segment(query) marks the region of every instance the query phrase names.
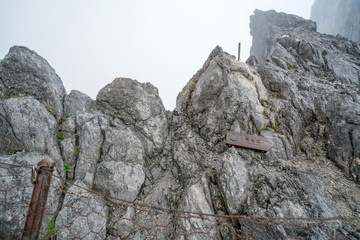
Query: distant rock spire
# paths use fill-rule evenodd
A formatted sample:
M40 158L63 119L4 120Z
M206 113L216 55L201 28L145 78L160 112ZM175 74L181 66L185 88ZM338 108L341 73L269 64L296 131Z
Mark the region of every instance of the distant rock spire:
M344 1L338 0L315 0L311 12L311 19L317 22L319 32L335 35L338 34L356 42L360 42L360 0L348 0Z

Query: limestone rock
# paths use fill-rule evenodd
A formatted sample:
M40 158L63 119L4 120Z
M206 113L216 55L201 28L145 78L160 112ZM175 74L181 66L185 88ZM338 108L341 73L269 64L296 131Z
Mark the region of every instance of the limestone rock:
M59 119L63 113L63 99L66 93L62 82L54 70L45 59L40 56L35 52L25 47L19 46L14 46L0 63L1 67L0 90L8 96L33 96L45 106L52 109Z
M80 181L76 181L75 184L79 186L74 185L69 188L64 200L63 207L57 217L55 227L57 231L57 238L64 239L70 239L75 237L83 239L105 239L108 215L108 208L103 200L98 196L87 191L86 190L86 185Z
M102 192L115 198L122 199L129 201L134 201L138 195L142 186L145 181L145 174L142 166L138 164L134 165L121 162L105 161L100 163L97 169L94 187L101 192ZM112 200L116 202L118 200L114 199Z
M200 135L207 141L214 146L219 135L224 136L227 130L235 130L251 134L255 133L266 125L266 120L263 114L263 108L260 102L260 98L267 98L267 93L265 88L260 80L258 75L254 72L245 64L237 61L224 52L218 47L213 52L205 63L203 67L189 82L177 97L177 111L182 112L189 118L193 127L198 129Z
M204 175L200 177L198 181L190 186L188 188L185 192L184 201L181 205L181 209L184 211L197 212L207 214L214 214L211 203L210 196L210 191L205 177ZM214 218L209 216L202 218L193 217L184 215L184 218L179 218L181 219L179 224L184 228L184 232L190 235L185 239L197 240L204 239L220 238L217 231L216 222Z
M64 114L67 116L74 116L78 113L86 112L90 112L93 107L94 107L95 103L90 97L85 94L81 92L76 90L72 90L69 95L65 95L64 100Z
M32 97L22 97L20 98L13 98L4 100L0 100L0 131L2 136L0 139L0 149L5 152L10 153L24 150L27 152L37 152L43 154L48 154L56 163L59 169L62 169L62 161L57 144L56 136L57 134L57 124L56 120L45 108L41 103Z
M355 179L359 179L358 164L356 160L358 156L355 145L357 141L359 107L357 101L359 95L360 53L359 45L344 38L317 33L311 20L305 20L298 17L272 11L264 12L257 10L251 18L253 41L253 52L260 60L255 66L265 86L272 95L276 97L269 106L271 125L277 129L281 129L288 137L290 144L300 145L307 132L318 131L325 128L325 133L315 137L317 142L321 141L326 148L328 157L339 165L347 174L352 174ZM258 27L264 28L261 32Z
M105 113L118 118L131 125L140 133L145 137L147 148L149 152L158 151L164 146L164 140L167 135L167 121L164 106L158 94L158 90L150 83L139 83L138 81L125 78L117 78L110 84L101 89L97 96L96 102L99 108Z

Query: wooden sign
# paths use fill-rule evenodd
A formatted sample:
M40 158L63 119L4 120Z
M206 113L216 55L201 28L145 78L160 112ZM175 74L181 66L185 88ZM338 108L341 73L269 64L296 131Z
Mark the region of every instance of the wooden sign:
M226 144L250 149L262 151L266 151L270 150L273 146L273 144L268 140L264 137L255 135L249 135L247 134L230 131L228 131L226 137Z

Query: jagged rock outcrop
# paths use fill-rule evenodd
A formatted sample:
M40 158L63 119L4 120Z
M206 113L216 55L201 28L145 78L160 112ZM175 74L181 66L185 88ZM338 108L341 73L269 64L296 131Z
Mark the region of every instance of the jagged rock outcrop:
M18 163L16 159L25 158L31 154L47 154L54 158L59 153L60 174L66 178L61 187L63 193L54 216L57 238L112 239L233 239L248 236L258 239L278 239L298 237L302 239L359 238L357 225L342 221L316 222L299 229L304 222L294 224L267 222L271 220L248 221L245 217L292 218L326 218L339 216L360 216L359 162L359 68L359 45L346 39L317 33L315 23L296 16L271 11L265 12L257 10L251 18L253 41L252 55L247 64L239 62L219 47L214 49L202 67L178 95L174 112L165 111L157 90L153 85L126 78L117 78L100 91L95 102L75 90L64 98L64 116L56 119L46 109L45 104L31 97L0 100L0 129L7 138L1 139L0 161ZM236 131L265 137L275 145L267 153L225 145L226 131ZM30 109L39 119L29 127L20 123L36 117L21 108L32 102ZM40 145L32 144L31 128L42 128L43 134L33 135ZM21 225L8 225L0 231L21 230ZM0 224L10 211L6 206L0 215ZM41 146L41 142L44 136L55 139ZM244 217L228 219L220 216L230 214ZM19 112L28 116L17 119L11 117ZM21 194L22 189L14 188L14 194ZM0 198L3 206L9 202Z
M256 45L258 38L266 39L266 44L262 47L267 50L266 54L255 56L263 59L255 66L266 87L276 99L271 106L271 110L278 113L274 115L270 113L270 118L274 120L291 135L295 145L299 146L306 133L306 128L310 131L320 131L321 127L317 123L325 125L324 136L314 135L317 141L321 140L326 148L328 157L339 164L347 172L351 172L354 178L359 180L358 163L359 156L357 152L359 124L359 104L360 48L358 44L343 38L317 33L313 27L313 21L304 19L297 21L298 17L270 11L266 12L256 11L251 18L251 25L254 29L265 24L270 24L274 18L281 22L292 22L291 27L282 26L273 28L264 35L262 30L259 34L253 31L253 49L260 49L262 45Z
M43 154L48 154L57 164L60 169L62 169L62 158L61 158L56 138L58 130L58 124L53 115L51 115L41 103L32 97L19 97L21 98L0 99L0 132L1 136L0 143L0 152L7 153L14 153L19 151L36 152Z
M76 90L72 90L69 95L65 95L64 100L64 115L67 116L73 116L77 114L77 113L88 112L92 112L90 111L94 108L95 102L90 97L85 94L81 92Z
M158 91L151 83L142 83L126 78L117 78L110 84L101 89L97 96L97 104L101 110L105 113L122 120L125 124L132 125L143 137L146 142L146 148L148 152L159 151L163 148L167 133L167 121L164 107L162 101L159 96Z
M318 27L318 31L324 33L335 35L339 34L344 37L356 42L360 42L360 2L357 0L349 0L345 1L337 0L315 0L311 10L311 14L310 18L316 22Z
M15 46L10 48L9 52L1 62L0 69L0 88L2 96L6 96L10 97L17 96L33 96L44 105L53 111L55 115L59 118L63 115L63 99L66 93L62 82L54 70L45 59L40 56L35 52L25 47L19 46Z

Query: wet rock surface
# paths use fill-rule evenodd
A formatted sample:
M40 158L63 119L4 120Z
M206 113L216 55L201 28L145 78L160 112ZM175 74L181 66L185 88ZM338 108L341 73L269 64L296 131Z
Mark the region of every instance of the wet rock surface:
M15 159L21 158L28 164L35 164L34 156L46 155L57 160L58 172L66 181L61 181L60 193L50 193L53 199L61 199L54 215L57 238L112 239L235 239L241 236L250 236L256 239L278 239L295 236L306 239L342 238L355 231L357 224L339 221L329 221L312 226L307 230L294 228L290 225L269 223L262 224L248 220L253 217L276 218L326 218L339 216L356 217L360 214L359 162L360 120L359 67L360 56L358 45L346 39L317 33L315 22L273 11L264 12L257 10L251 18L253 40L252 56L248 61L249 65L237 61L218 46L213 50L204 64L178 95L176 108L173 112L165 111L157 90L153 85L126 78L117 78L100 91L95 102L79 92L73 91L57 104L64 105L64 116L52 115L46 108L45 104L33 97L7 99L3 91L0 103L0 130L4 137L0 141L0 162L22 164ZM225 145L226 131L235 131L265 137L275 145L266 153ZM21 229L20 225L7 225L1 231L13 231ZM10 210L4 206L0 219L6 219ZM221 215L243 216L229 220ZM14 196L25 190L13 188ZM360 237L354 233L348 239L356 239ZM295 222L297 227L305 222ZM47 218L45 225L52 219Z

